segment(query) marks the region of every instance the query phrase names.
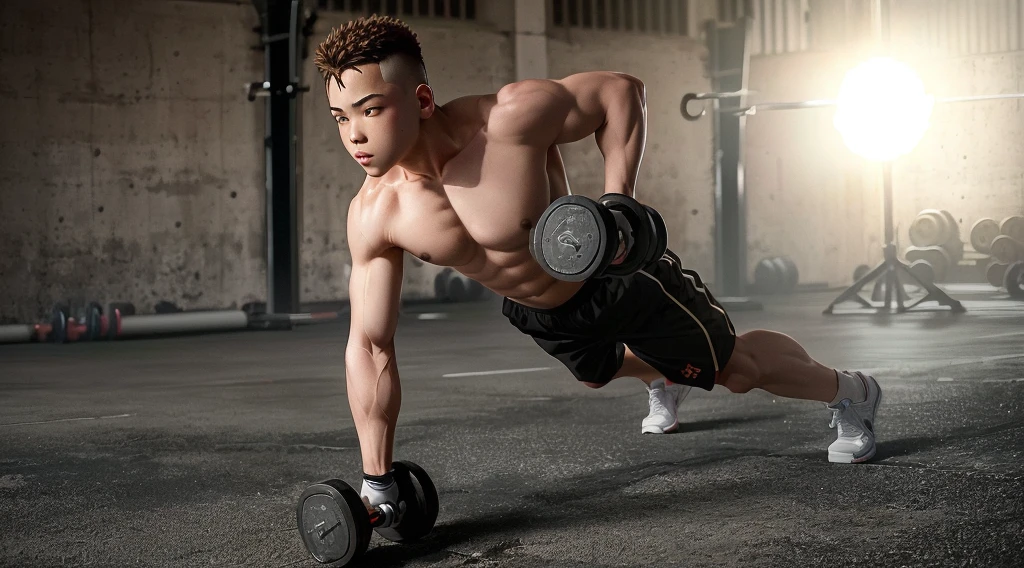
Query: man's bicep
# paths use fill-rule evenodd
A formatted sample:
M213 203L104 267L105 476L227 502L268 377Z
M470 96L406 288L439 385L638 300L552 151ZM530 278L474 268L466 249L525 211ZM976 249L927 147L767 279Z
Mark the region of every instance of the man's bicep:
M392 343L397 325L403 274L402 267L402 250L395 248L390 248L377 255L360 258L358 254L353 254L353 266L349 287L351 314L351 331L349 341L358 343L366 347L384 348Z

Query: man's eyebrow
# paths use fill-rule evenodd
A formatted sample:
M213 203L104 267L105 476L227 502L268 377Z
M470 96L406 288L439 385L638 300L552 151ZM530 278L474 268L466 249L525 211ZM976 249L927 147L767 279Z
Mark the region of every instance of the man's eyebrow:
M370 94L358 100L350 105L354 108L357 108L369 100L376 97L383 97L383 94ZM346 112L342 109L337 107L330 107L330 110L340 112Z

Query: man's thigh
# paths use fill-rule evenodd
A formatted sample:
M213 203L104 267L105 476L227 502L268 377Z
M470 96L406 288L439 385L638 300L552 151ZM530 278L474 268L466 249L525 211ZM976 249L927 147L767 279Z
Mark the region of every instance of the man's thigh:
M622 303L637 303L637 306L619 306L627 312L643 313L646 317L633 319L633 324L624 328L620 337L639 358L665 375L670 381L710 390L714 387L716 374L727 364L735 344L735 332L732 323L724 309L715 299L696 272L681 268L678 258L669 251L660 261L633 276L635 290L623 298Z

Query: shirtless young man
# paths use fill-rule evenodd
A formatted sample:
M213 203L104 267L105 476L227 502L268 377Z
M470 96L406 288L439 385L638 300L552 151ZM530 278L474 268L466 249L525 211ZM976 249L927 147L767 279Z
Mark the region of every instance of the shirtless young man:
M349 207L346 230L353 263L350 282L351 328L345 355L348 397L361 449L364 480L361 493L371 505L397 501L398 489L391 476L393 443L402 398L394 342L402 287L403 250L436 265L452 267L504 297L503 314L589 387L598 388L618 377L637 377L645 383L664 381L711 390L717 383L738 394L758 388L780 396L828 403L840 435L827 451L831 462L861 462L875 455L874 414L881 397L877 381L863 374L837 371L814 361L794 339L780 333L760 329L737 336L729 319L695 272L682 268L680 260L670 251L653 265L628 277L569 282L549 277L530 253L530 231L550 203L569 191L557 146L594 136L605 160L605 192L633 195L645 142L645 90L641 80L621 73L587 72L556 80L528 80L507 85L494 94L463 97L437 107L428 83L418 40L408 26L393 18L359 19L333 31L318 48L315 61L324 79L328 100L345 148L368 174Z

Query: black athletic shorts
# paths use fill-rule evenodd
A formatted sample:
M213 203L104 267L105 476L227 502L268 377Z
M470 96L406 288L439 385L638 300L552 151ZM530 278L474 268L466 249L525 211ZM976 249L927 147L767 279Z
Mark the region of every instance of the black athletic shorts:
M622 364L626 345L638 357L660 372L671 382L713 390L716 373L727 364L735 345L735 330L726 312L707 289L696 272L682 268L677 256L669 250L657 263L628 277L591 278L567 303L552 309L534 309L504 298L502 313L523 333L531 336L540 347L560 361L581 381L603 384L611 380Z

